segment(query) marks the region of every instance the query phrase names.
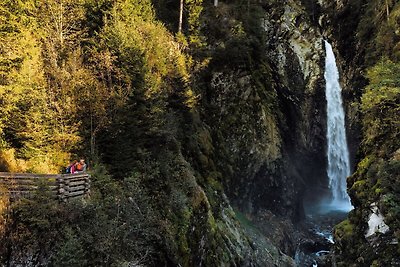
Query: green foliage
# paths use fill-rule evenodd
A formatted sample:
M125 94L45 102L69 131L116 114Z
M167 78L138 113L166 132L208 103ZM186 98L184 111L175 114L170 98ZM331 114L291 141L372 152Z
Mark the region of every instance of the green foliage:
M196 105L196 96L189 86L190 78L187 68L187 58L182 52L179 44L175 42L174 38L164 27L161 23L155 20L153 12L148 9L149 1L135 2L126 1L117 3L107 16L107 22L99 36L98 55L97 66L102 66L96 70L100 75L106 73L105 82L110 91L114 92L118 101L111 105L108 119L109 124L99 136L98 143L106 152L102 158L109 164L115 175L121 178L130 174L136 165L148 152L146 148L151 146L151 144L162 143L166 135L170 135L166 129L175 123L168 119L169 114L168 105L175 106L185 110L192 108Z
M219 8L210 7L204 11L202 16L203 24L202 31L207 38L208 42L214 46L211 52L212 59L210 65L215 69L221 68L225 69L234 66L241 69L253 72L261 72L268 75L270 71L268 66L269 62L266 51L267 40L265 40L265 31L260 23L265 11L261 6L256 4L248 6L244 1L235 1L230 5L221 4Z
M37 192L31 199L24 199L20 201L12 203L10 207L6 210L5 230L0 237L1 243L0 259L2 263L12 260L15 262L24 262L28 254L34 260L38 260L49 257L49 252L59 240L57 225L62 224L63 220L62 212L56 200L52 200L52 195L48 188L44 185L39 185ZM14 251L13 258L6 258Z
M76 144L80 139L77 135L76 126L78 122L66 119L72 115L66 111L73 111L72 107L60 105L68 102L62 97L70 94L65 91L57 91L58 84L51 82L65 76L65 72L60 71L46 60L52 58L57 60L61 54L65 54L64 50L60 48L60 41L54 33L57 26L55 21L48 21L42 18L52 18L43 13L40 5L30 1L5 1L0 6L0 19L7 21L8 27L3 27L0 35L2 40L0 62L0 66L6 66L2 70L2 83L0 87L0 98L3 104L0 117L1 125L0 134L6 145L3 147L7 149L9 145L16 150L16 157L27 161L26 167L21 167L19 171L56 173L68 158L69 146ZM70 41L69 36L65 35L66 42ZM51 71L58 71L57 75L52 75ZM78 14L73 10L68 9L74 15ZM38 13L45 16L39 18ZM48 6L49 12L54 11ZM6 62L15 62L10 65ZM76 35L71 35L77 40ZM68 80L69 86L72 80ZM67 23L65 27L70 27Z
M63 243L59 245L55 254L52 258L53 258L52 265L62 267L72 267L87 266L87 261L85 258L85 251L77 236L74 233L72 229L67 228L65 231Z
M201 17L203 9L203 0L186 0L185 2L187 9L186 7L188 14L187 18L188 28L188 36L189 42L193 47L198 49L205 45L204 36L202 36L201 31Z
M2 104L0 108L0 138L3 144L4 155L14 155L2 157L4 170L55 173L67 162L73 152L81 153L90 146L90 154L94 156L97 137L106 135L109 127L115 127L120 123L112 119L118 114L124 113L120 121L129 117L133 120L147 120L125 113L134 113L137 106L141 106L139 114L145 109L150 111L152 117L162 125L167 95L176 95L181 106L192 108L196 105L196 96L189 87L190 78L186 64L187 59L173 37L155 17L155 13L150 0L134 1L106 0L102 1L82 0L78 1L64 0L35 2L36 1L3 1L0 5L0 20L2 21L0 31L0 100Z
M364 115L363 123L365 136L364 138L365 148L369 149L376 146L387 152L391 153L400 146L400 130L398 126L400 122L400 77L398 74L400 70L400 65L389 60L383 60L368 71L368 76L370 83L367 87L362 97L362 103L361 108Z
M383 241L378 248L373 248L363 239L366 228L365 224L370 215L370 205L375 202L384 216L385 222L394 232L390 234L393 238L400 225L400 163L399 159L400 137L400 130L399 126L400 120L400 63L384 58L366 72L369 82L362 96L361 110L363 115L363 140L361 146L364 158L359 162L356 172L349 178L350 192L356 211L349 216L355 226L354 233L348 234L346 224L339 225L337 235L342 240L337 248L342 253L341 258L345 260L338 265L346 266L346 262L355 261L362 265L385 266L391 264L391 260L397 258L398 252L394 246ZM376 236L380 240L391 237Z
M365 60L368 67L376 63L382 56L386 56L394 60L400 59L400 45L399 47L400 35L398 29L400 25L399 15L400 9L400 5L397 1L389 0L371 0L366 2L363 7L363 16L362 16L357 30L358 34L358 38L366 50L365 55L366 53Z
M72 201L68 203L61 203L51 199L51 194L47 190L45 186L41 186L34 198L14 203L6 212L12 211L6 217L5 231L0 231L0 261L2 265L13 259L14 263L27 261L26 257L30 256L41 265L56 266L117 266L121 262L135 262L140 259L143 264L155 264L161 256L155 248L160 243L159 236L159 228L155 220L157 213L153 211L146 191L142 190L136 178L128 179L124 185L115 182L108 175L103 172L103 167L97 165L96 171L93 175L93 198L82 201ZM13 255L11 259L6 255Z
M342 222L335 227L335 237L337 237L340 239L345 238L349 236L353 235L354 231L354 225L348 220L346 220Z
M148 98L166 88L163 79L167 76L171 78L179 78L187 81L188 75L185 68L185 59L179 50L179 46L174 42L173 38L163 27L160 23L155 21L153 13L147 6L149 1L140 2L132 1L128 1L123 3L117 4L111 12L110 24L106 25L103 32L104 38L107 42L106 45L116 51L124 72L127 73L126 78L133 78L135 74L143 74L145 93Z
M398 258L398 249L384 239L396 238L396 233L400 226L399 215L400 200L398 196L400 187L399 179L400 175L399 157L397 152L400 147L400 82L399 45L400 41L399 28L400 2L390 0L370 0L368 1L352 1L361 7L353 15L360 13L356 41L360 46L363 63L363 67L367 68L366 75L368 84L363 92L361 99L360 111L362 118L362 141L360 149L360 161L355 172L348 180L349 190L355 210L349 216L354 233L346 235L346 224L340 225L337 229L341 235L340 242L334 246L339 255L338 266L347 266L351 264L358 266L392 266L392 260ZM365 240L366 223L369 217L372 203L376 203L384 217L385 221L393 232L380 236L374 236L375 240ZM371 246L369 242L380 243L377 247ZM345 35L342 29L341 34Z

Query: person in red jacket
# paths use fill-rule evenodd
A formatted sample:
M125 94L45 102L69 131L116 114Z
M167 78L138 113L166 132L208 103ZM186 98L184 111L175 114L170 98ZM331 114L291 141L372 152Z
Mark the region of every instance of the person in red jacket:
M66 169L66 173L71 173L71 174L75 173L76 170L74 169L77 167L75 167L78 162L76 161L78 160L74 160Z

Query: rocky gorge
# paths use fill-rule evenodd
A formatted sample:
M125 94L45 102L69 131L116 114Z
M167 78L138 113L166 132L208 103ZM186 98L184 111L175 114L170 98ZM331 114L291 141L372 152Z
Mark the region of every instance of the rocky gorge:
M91 114L90 119L76 115L83 151L93 159L93 197L82 203L61 204L50 202L40 193L34 199L12 204L12 208L2 209L0 233L0 266L317 266L400 266L399 229L399 91L397 68L399 42L400 4L395 1L305 0L281 0L215 1L187 0L183 12L183 29L178 33L179 1L84 0L75 15L83 16L71 27L82 27L82 36L77 45L60 53L54 61L44 60L44 65L60 60L60 72L44 72L43 76L61 88L69 76L76 77L69 82L81 91L83 83L89 90L90 101L80 104L97 101L95 106L83 111ZM332 44L339 70L352 175L347 180L347 188L354 208L350 213L322 212L316 207L331 196L327 171L327 104L325 94L325 40ZM25 149L21 135L12 124L1 130L5 145L1 151L11 148L22 154ZM1 6L0 13L19 15L17 7L10 3ZM4 93L18 81L11 70L10 79L1 83ZM0 164L4 171L12 171L7 154L2 152ZM51 54L51 42L39 38L43 55ZM379 71L380 61L388 59L390 68ZM9 64L4 51L0 66ZM1 31L6 32L17 26L13 25ZM37 15L38 26L43 18ZM66 255L76 255L73 261ZM24 71L20 66L15 73Z

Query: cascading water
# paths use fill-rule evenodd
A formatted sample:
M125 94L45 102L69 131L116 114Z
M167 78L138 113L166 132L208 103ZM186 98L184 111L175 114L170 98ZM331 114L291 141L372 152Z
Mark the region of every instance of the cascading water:
M324 75L326 82L327 120L327 138L328 148L327 152L328 162L327 170L329 181L329 186L331 193L329 199L325 199L318 203L308 203L307 223L312 232L310 233L316 237L312 247L306 244L301 244L297 247L295 260L298 266L317 266L320 261L324 262L324 259L330 252L331 247L334 242L332 232L333 227L347 217L347 213L353 208L351 204L347 191L346 179L350 174L349 154L346 137L345 122L345 115L342 102L341 89L339 82L339 75L334 54L331 45L325 40L326 58Z
M327 139L328 147L327 151L328 163L327 170L330 192L329 196L317 203L313 201L306 200L306 204L307 224L315 241L312 246L306 243L300 243L296 251L295 260L298 266L318 266L320 262L325 262L326 258L330 251L334 242L332 231L335 225L347 218L348 212L353 208L347 193L347 188L346 179L350 174L349 152L346 138L345 121L345 116L341 93L342 90L339 83L339 75L334 54L331 45L325 40L326 59L324 76L326 83L327 121Z
M348 211L352 209L349 197L347 191L346 179L350 174L349 152L346 137L345 122L345 118L342 101L341 90L339 82L339 75L334 54L331 45L325 40L326 57L325 68L326 91L327 109L327 131L328 149L327 153L328 159L328 169L329 187L332 194L332 200L329 206L332 209Z

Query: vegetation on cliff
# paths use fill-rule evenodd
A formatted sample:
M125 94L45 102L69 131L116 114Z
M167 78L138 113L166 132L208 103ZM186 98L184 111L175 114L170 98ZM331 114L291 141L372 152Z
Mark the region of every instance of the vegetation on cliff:
M361 151L363 158L357 167L356 171L349 180L350 194L356 209L350 213L349 220L344 224L339 225L336 232L339 242L337 246L340 251L340 256L344 259L343 266L347 266L348 262L357 262L360 266L376 264L372 266L392 265L396 264L400 250L396 240L400 238L399 234L400 224L400 186L399 182L400 168L400 130L399 126L400 116L400 92L398 70L400 65L384 59L368 71L369 84L363 95L361 107L363 116L363 141ZM383 234L377 233L379 245L375 249L371 244L377 242L365 237L368 227L367 223L372 211L373 202L378 206L380 211L384 216L385 222L391 229L389 233Z
M338 241L336 245L338 266L398 266L399 262L400 246L398 242L400 238L400 144L400 83L399 32L400 4L395 1L369 1L360 11L360 18L355 38L359 44L360 50L354 55L363 55L361 67L366 68L365 76L368 84L362 93L361 100L358 106L362 121L362 140L359 155L360 160L355 172L348 180L349 191L355 210L350 213L348 220L337 226L335 234ZM377 233L372 237L365 236L369 227L368 223L375 205L384 217L384 221L389 227L389 233Z

